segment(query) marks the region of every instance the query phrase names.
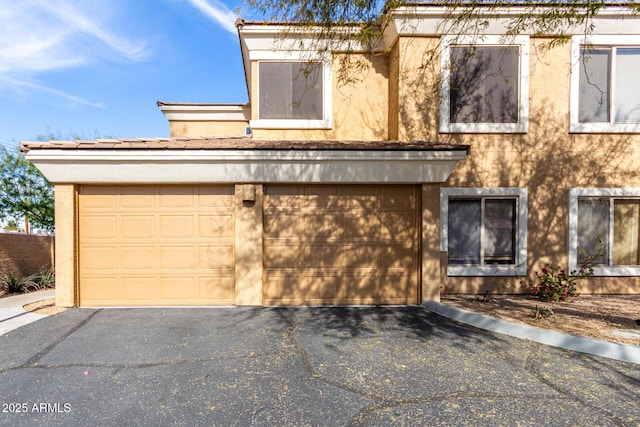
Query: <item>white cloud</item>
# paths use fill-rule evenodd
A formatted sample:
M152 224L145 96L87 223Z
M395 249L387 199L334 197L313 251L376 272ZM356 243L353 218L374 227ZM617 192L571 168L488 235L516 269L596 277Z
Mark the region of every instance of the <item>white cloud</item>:
M93 64L99 61L128 61L137 62L146 59L149 53L142 41L129 39L109 30L109 20L93 1L73 0L57 0L53 2L49 0L0 0L0 78L6 83L10 81L21 88L48 92L86 105L99 106L81 98L36 83L38 76L49 71L65 69ZM102 7L111 7L110 2L100 2Z
M18 80L2 77L0 74L0 88L3 83L16 89L34 89L43 92L49 93L76 103L98 108L104 108L104 105L92 102L77 96L72 95L60 90L51 88L35 83L24 80Z
M225 30L233 34L237 34L235 22L238 16L225 5L216 0L185 0L189 3L218 24Z

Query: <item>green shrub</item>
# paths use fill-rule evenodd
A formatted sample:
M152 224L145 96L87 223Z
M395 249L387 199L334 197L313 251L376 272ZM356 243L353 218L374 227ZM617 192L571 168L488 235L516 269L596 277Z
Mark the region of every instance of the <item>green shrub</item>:
M532 296L544 301L562 302L571 301L571 298L579 296L577 290L576 281L582 279L593 276L593 268L594 260L598 259L604 254L602 238L598 237L600 246L596 255L586 255L581 250L581 255L582 265L579 270L572 270L568 272L558 266L553 266L546 264L541 273L535 272L537 282L529 285L529 292Z
M22 276L6 269L0 270L0 291L7 293L26 293L39 290L53 288L55 287L55 277L53 267L43 267L39 272L26 276Z

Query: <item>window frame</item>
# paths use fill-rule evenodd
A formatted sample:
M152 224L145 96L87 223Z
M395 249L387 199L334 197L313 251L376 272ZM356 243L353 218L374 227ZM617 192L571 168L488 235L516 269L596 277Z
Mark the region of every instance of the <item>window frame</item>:
M568 270L579 269L578 260L578 199L592 197L627 199L640 199L640 188L571 188L569 191L569 213L568 246ZM640 265L636 266L593 266L594 276L602 276L606 277L621 276L640 276ZM610 226L608 231L609 235L609 244L613 245L613 227ZM606 248L608 254L610 248ZM609 218L610 222L614 218Z
M484 36L480 39L476 36L443 36L441 41L440 74L441 83L439 116L439 132L444 133L524 133L528 132L529 112L529 60L530 40L528 35L513 36L508 38L497 36ZM518 46L520 49L519 68L518 103L518 123L450 123L450 63L450 48L458 46L471 46L473 45L487 47L493 46L498 47Z
M253 64L255 64L255 71L254 75L257 82L256 92L253 97L252 102L255 106L255 111L258 118L250 121L250 127L258 129L332 129L332 65L330 59L319 57L317 53L298 51L283 52L275 51L262 51L252 53L251 58ZM316 62L322 64L322 88L323 118L318 120L314 119L263 119L259 118L260 90L259 69L261 62L293 62L297 63Z
M465 188L449 187L440 189L440 251L448 254L448 210L450 198L458 199L465 198L473 199L494 198L516 199L517 219L515 264L509 265L496 264L486 265L447 265L447 276L525 276L527 272L527 229L528 207L528 188L513 187L495 188Z
M640 35L598 35L586 36L582 35L580 36L573 36L571 42L571 62L570 85L570 133L640 133L640 123L616 123L612 121L605 123L603 122L583 123L579 121L580 67L582 63L583 49L586 45L595 48L640 47ZM611 70L612 81L615 70ZM611 103L609 114L613 112ZM614 114L610 114L612 118Z

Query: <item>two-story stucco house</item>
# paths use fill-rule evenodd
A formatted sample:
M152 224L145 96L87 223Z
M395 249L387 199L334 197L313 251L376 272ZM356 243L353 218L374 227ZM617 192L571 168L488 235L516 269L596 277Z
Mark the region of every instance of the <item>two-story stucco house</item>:
M594 253L601 238L604 254L597 262L593 278L581 282L582 293L639 293L640 285L640 109L640 17L624 7L603 8L591 22L593 30L586 33L584 26L566 29L569 41L553 44L554 36L524 31L515 36L505 36L505 21L518 12L517 6L485 14L482 26L469 26L470 34L445 32L451 13L439 5L418 5L393 11L377 55L336 49L327 56L304 50L305 43L281 37L283 27L265 22L237 22L249 98L248 105L157 103L170 122L170 138L36 143L22 143L27 156L56 186L56 304L67 306L346 304L413 304L438 299L442 293L526 292L526 285L547 262L575 269L583 252ZM339 77L345 54L368 64L350 83L342 84Z

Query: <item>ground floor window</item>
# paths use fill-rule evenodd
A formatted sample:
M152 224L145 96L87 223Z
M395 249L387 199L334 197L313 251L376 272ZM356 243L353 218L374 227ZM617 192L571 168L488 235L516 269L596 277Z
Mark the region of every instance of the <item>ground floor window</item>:
M606 276L629 275L640 275L640 189L571 189L570 194L569 233L569 258L570 268L577 268L587 256L591 257L598 255L594 260L594 274Z
M496 275L522 275L526 273L527 190L523 188L442 188L441 193L441 251L446 251L448 263L447 271L449 276Z

